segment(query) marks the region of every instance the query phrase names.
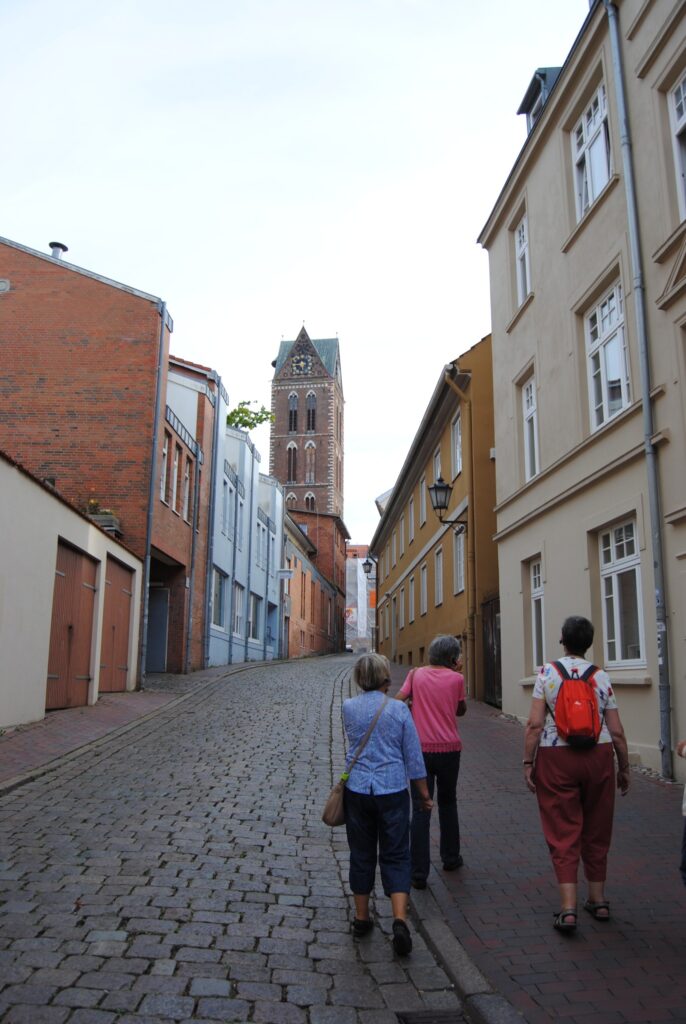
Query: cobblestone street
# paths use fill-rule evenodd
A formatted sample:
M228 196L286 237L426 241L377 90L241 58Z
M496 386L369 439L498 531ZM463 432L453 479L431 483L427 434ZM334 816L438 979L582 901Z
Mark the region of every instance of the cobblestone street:
M455 1022L463 1019L452 983L416 932L414 954L403 962L393 955L386 899L378 902L377 927L370 938L354 944L349 933L351 906L347 893L347 849L343 830L329 831L319 820L333 770L341 769L343 750L339 703L349 694L349 657L251 667L208 683L184 700L83 751L56 769L3 795L0 804L0 877L4 902L0 928L0 1019L11 1024L139 1024L162 1021L260 1021L269 1024L397 1024L396 1010L453 1009Z

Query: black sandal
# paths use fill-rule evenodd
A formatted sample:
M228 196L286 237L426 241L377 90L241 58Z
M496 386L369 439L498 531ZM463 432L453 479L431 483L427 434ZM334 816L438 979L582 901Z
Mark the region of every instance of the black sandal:
M354 937L359 938L366 936L373 928L373 921L370 919L359 919L355 918L352 923L352 931Z
M577 912L575 908L564 908L554 914L554 927L558 930L564 932L572 932L576 930L577 924ZM574 921L567 921L571 917Z
M595 920L605 922L610 920L610 906L609 901L605 900L601 901L594 901L587 899L583 905L584 909L593 916Z

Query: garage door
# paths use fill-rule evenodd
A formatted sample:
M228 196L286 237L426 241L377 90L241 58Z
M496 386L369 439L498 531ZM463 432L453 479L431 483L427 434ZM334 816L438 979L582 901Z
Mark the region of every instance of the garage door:
M52 620L46 696L46 710L86 705L90 680L96 565L87 555L60 542L58 546L53 597Z
M106 570L103 629L101 643L101 658L99 684L99 692L125 691L129 668L128 662L131 618L131 605L133 594L133 572L108 555Z

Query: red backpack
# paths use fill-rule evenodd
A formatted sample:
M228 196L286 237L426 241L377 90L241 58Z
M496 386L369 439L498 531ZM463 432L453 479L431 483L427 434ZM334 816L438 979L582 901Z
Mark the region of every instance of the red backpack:
M595 672L599 670L592 664L579 676L577 669L573 667L571 676L562 662L551 662L562 679L555 707L555 724L559 735L569 746L577 748L590 748L597 743L602 728L596 692Z

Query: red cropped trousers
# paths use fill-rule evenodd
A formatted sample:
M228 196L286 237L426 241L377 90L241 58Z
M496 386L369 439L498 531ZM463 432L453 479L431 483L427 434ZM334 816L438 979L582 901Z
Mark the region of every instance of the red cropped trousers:
M589 882L605 881L607 860L612 832L615 792L615 778L613 748L612 743L601 743L587 750L574 749L566 746L542 747L537 750L534 778L543 832L550 852L558 883L576 883L579 861L583 861L585 876Z

